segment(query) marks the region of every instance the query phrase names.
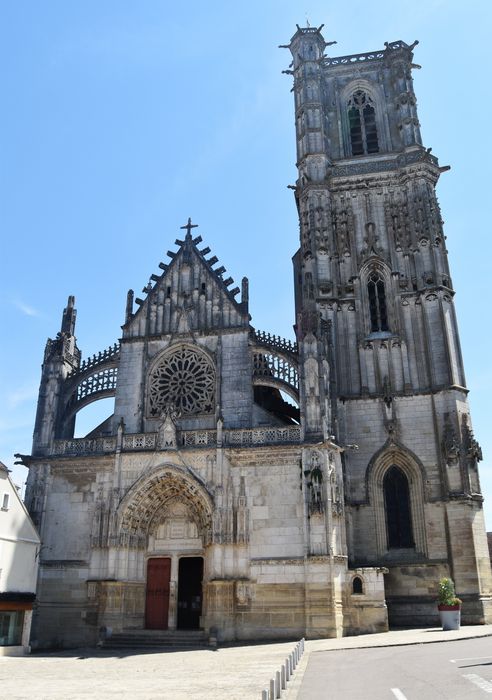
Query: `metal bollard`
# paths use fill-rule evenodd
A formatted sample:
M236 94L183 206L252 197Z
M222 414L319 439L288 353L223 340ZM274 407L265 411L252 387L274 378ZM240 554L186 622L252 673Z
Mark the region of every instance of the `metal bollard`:
M270 682L270 689L269 700L275 700L275 683L274 679L271 679Z
M275 696L276 700L280 699L281 695L281 694L280 671L276 671L275 680Z
M268 690L264 689L262 692L261 700L269 700L269 694Z
M296 666L295 656L294 652L291 653L292 665L292 669L295 670Z
M290 669L290 665L288 657L287 657L285 661L286 675L286 680L287 682L290 680L291 674Z
M286 689L286 669L285 664L282 664L281 669L281 689Z

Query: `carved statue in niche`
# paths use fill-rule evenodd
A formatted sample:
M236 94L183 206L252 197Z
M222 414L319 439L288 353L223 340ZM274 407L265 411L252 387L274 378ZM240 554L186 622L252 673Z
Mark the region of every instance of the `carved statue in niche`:
M351 255L350 246L350 237L354 232L354 218L351 209L347 208L337 212L332 212L332 223L335 235L337 250L339 257L348 257Z
M365 226L365 232L364 241L365 245L362 251L362 255L365 256L378 255L378 256L383 254L383 249L379 245L379 240L375 224L372 222L367 222Z
M454 465L458 463L460 452L460 443L455 429L451 421L449 413L444 413L444 421L442 443L442 451L447 464Z
M166 406L164 410L161 413L160 417L162 421L158 429L158 434L157 441L159 449L176 449L177 445L176 428L175 420L178 418L178 412L174 406Z
M311 251L310 228L309 223L309 213L307 209L307 204L305 204L305 209L301 212L300 221L300 227L302 246L304 254L312 252Z
M305 476L308 489L308 504L310 514L317 513L322 513L324 510L324 505L322 491L323 476L320 459L318 452L312 451L308 462L309 468L304 471Z
M336 517L343 515L343 505L341 495L341 489L335 472L333 471L330 476L331 491L332 511L332 515Z

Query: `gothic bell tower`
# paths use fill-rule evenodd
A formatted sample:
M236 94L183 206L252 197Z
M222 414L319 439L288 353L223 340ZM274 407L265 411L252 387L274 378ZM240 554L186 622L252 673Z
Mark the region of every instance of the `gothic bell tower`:
M328 58L324 52L328 45L319 28L298 28L288 46L294 59L286 72L293 76L294 88L298 178L294 189L300 224L300 247L294 258L297 330L300 348L307 329L318 339L318 350L330 364L329 429L340 445L358 448L345 451L345 485L349 557L352 566L387 566L386 595L392 623L426 623L433 614L436 587L440 576L452 575L463 604L463 620L475 623L491 619L492 584L477 465L482 453L472 433L447 253L435 187L443 168L422 142L412 78L414 43L390 42L380 51ZM305 396L301 414L309 416Z

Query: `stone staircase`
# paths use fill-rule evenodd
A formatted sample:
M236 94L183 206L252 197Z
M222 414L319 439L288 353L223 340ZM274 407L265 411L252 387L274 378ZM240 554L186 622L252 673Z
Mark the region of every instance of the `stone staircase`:
M110 650L115 649L132 649L136 650L153 649L160 649L164 651L172 650L176 651L181 650L188 650L204 648L210 648L210 642L208 636L204 631L198 630L156 630L134 629L127 629L120 632L115 632L101 644L102 648Z

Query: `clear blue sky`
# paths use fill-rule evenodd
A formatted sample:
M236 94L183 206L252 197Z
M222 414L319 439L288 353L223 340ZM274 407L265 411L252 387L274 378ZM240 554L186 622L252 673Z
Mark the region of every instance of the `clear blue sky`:
M492 530L492 439L489 420L492 387L489 285L491 256L489 164L491 157L490 38L492 14L489 2L430 0L346 3L282 0L233 3L223 1L175 3L163 0L66 2L62 0L0 0L2 110L0 116L0 219L2 231L0 406L0 459L12 468L14 452L30 453L40 369L46 337L55 337L68 294L76 295L78 342L85 358L119 338L128 287L139 293L174 242L189 215L200 225L198 231L236 281L248 275L254 326L292 338L293 306L291 258L298 244L298 222L293 197L287 186L295 181L295 145L291 79L280 72L289 65L290 54L276 46L288 42L298 24L324 25L325 39L339 42L328 50L332 56L382 49L385 41L420 39L414 58L423 68L414 75L424 142L451 171L443 175L438 187L447 237L476 437L483 446L482 485L488 502L487 527ZM81 434L99 421L91 406L77 425ZM14 479L25 480L25 469L15 469Z

